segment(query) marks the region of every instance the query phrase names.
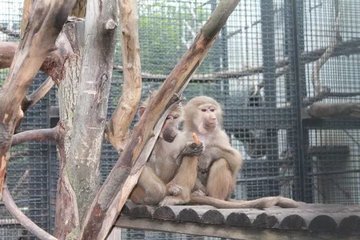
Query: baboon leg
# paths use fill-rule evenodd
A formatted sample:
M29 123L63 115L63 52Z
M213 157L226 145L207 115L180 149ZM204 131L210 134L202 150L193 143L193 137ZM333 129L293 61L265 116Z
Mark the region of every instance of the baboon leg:
M166 187L159 177L154 173L152 169L146 166L145 167L142 172L139 179L138 184L134 189L130 197L133 202L137 204L142 204L155 205L159 203L165 196L166 192Z
M210 197L212 197L223 200L227 199L234 188L234 182L231 171L230 170L227 161L224 159L219 159L214 162L210 168L206 186L207 192Z
M198 157L196 156L188 157L190 156L185 156L182 160L182 162L175 176L167 185L167 193L171 196L166 196L163 201L159 204L163 206L168 205L175 205L188 203L190 200L190 194L195 185L196 180L197 176L197 171Z

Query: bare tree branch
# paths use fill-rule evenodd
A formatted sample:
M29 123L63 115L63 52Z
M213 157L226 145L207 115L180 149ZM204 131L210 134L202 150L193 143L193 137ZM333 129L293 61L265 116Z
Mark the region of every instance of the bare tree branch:
M74 4L74 0L61 0L57 1L43 0L36 1L23 37L17 50L7 78L4 83L0 91L0 200L2 190L4 183L7 161L7 153L11 145L11 141L15 126L19 120L23 117L23 113L21 109L21 105L29 86L32 82L34 75L37 73L45 58L54 48L56 39Z
M63 43L60 41L57 42L58 47L48 55L43 63L39 69L43 71L53 78L56 82L60 79L62 79L63 64L68 55L68 49L63 48ZM0 53L1 51L0 60L0 69L6 68L10 67L17 49L18 45L17 43L7 42L0 42Z
M349 117L360 118L360 104L358 103L314 103L306 110L308 114L312 117L317 118L347 118Z
M16 49L17 49L18 45L17 43L9 42L0 42L0 54L1 52L0 59L0 69L6 68L10 67L14 57Z
M11 195L6 186L7 185L4 185L3 190L3 201L5 205L7 210L9 211L11 215L15 217L22 226L33 234L37 237L42 240L55 240L57 239L42 229L38 226L30 219L24 214L21 211L16 205Z
M29 108L33 106L45 96L51 89L54 85L55 84L51 77L48 77L41 85L41 86L32 93L30 95L26 96L22 103L22 109L24 112Z
M18 133L13 136L12 145L13 146L24 143L25 142L34 141L38 142L49 141L57 141L59 132L59 128L60 127L56 126L54 128L46 129L39 129L26 131Z
M123 150L129 127L136 113L136 110L141 98L142 79L141 77L140 49L138 35L138 26L137 22L138 18L137 13L137 4L136 0L130 1L119 0L120 16L121 20L121 42L123 47L122 50L122 61L124 66L123 71L123 86L122 95L114 112L108 124L107 123L106 134L107 138L115 148L119 152Z
M24 0L23 5L22 22L21 20L20 31L21 37L22 39L25 33L25 30L28 24L31 12L31 9L33 5L35 0Z
M323 54L314 64L313 68L312 79L315 95L318 95L323 91L320 80L320 71L322 66L330 59L331 55L333 55L334 51L339 39L338 37L339 27L339 15L336 19L334 27L334 35L330 42L330 43L326 50Z

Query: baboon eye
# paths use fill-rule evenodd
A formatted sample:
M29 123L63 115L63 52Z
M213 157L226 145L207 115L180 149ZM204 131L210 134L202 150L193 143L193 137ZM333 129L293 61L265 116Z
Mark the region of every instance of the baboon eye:
M180 115L175 115L174 114L173 119L177 119L179 116Z
M213 112L215 111L215 108L210 108L210 111Z
M200 110L203 112L206 112L208 110L204 108Z

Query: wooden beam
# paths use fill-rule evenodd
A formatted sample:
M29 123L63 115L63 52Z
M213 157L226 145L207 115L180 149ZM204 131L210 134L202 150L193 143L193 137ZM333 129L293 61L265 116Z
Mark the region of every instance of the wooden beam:
M246 240L288 240L292 239L313 240L322 239L320 234L314 234L298 231L299 232L289 231L278 231L267 229L257 229L244 227L242 228L218 226L209 224L209 225L190 223L171 222L151 219L135 219L125 216L121 216L115 224L115 227L144 230L147 231L157 231L204 236L226 238ZM327 240L335 240L340 239L336 236L328 236Z

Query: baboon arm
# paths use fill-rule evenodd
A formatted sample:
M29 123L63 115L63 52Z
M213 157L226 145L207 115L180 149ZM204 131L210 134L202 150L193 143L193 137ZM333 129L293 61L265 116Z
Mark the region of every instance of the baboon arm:
M211 164L215 161L221 158L226 159L229 165L229 167L233 175L236 175L240 169L243 163L242 157L240 152L234 148L228 143L227 144L221 145L215 144L208 146L207 147L209 152L211 152L207 154L211 156L207 161L201 161L201 157L200 159L200 163L201 163L200 167L203 169L208 169Z

